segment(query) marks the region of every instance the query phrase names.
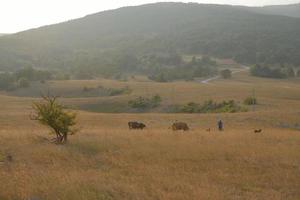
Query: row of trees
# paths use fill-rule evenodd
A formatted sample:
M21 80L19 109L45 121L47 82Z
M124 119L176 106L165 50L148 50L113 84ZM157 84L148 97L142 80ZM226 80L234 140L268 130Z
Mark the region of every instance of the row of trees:
M158 4L132 8L120 9L105 14L100 13L78 21L72 21L62 24L5 37L0 39L0 69L18 67L23 65L30 66L41 66L49 69L82 66L86 68L96 68L104 73L110 74L116 70L110 67L123 59L117 59L107 62L106 57L115 57L116 52L132 54L138 57L159 52L165 53L173 49L178 52L184 52L184 54L195 54L210 55L222 58L232 58L242 63L252 64L257 62L273 64L286 63L300 66L299 52L300 48L298 37L300 33L300 20L295 18L262 15L255 12L244 12L244 8L227 6L185 5L172 4L162 5ZM160 59L159 63L170 64L169 60ZM176 54L171 63L176 63ZM130 68L135 65L129 64Z
M139 110L139 111L148 109L155 108L159 106L162 100L162 99L159 95L155 95L150 98L142 97L141 96L129 101L128 104L131 108Z
M254 65L256 66L251 67L250 71L251 75L260 77L273 78L283 78L296 77L296 76L300 77L300 70L296 71L292 67L288 66L271 66L265 65L263 66L259 64Z
M43 81L41 82L48 80L52 78L52 73L48 71L44 70L38 70L28 67L30 68L23 68L16 71L12 73L1 73L0 76L0 90L13 90L19 88L23 88L28 87L30 86L30 82L35 81Z
M97 76L101 76L105 78L122 79L127 74L143 74L148 76L152 80L160 82L165 82L179 79L190 80L196 77L204 77L213 75L217 73L217 65L215 61L208 56L204 56L200 60L195 57L190 61L186 62L179 53L171 51L164 53L153 53L141 55L139 56L135 54L119 51L115 51L111 52L104 52L97 54L97 58L91 59L90 55L83 54L79 54L78 57L85 62L80 61L69 63L69 65L74 67L70 71L71 75L76 79L91 79Z
M181 106L179 106L176 110L176 112L191 113L228 113L243 112L247 111L247 109L241 106L233 100L225 101L219 103L211 100L207 100L209 101L206 101L202 104L191 102L185 105Z
M150 79L159 82L166 82L180 79L183 80L193 80L194 78L211 76L217 74L218 70L217 69L217 63L209 57L207 56L203 56L202 58L198 59L194 56L191 61L187 62L182 61L177 63L177 65L169 66L162 66L149 70L151 74L147 77ZM157 65L159 63L156 63L156 67Z

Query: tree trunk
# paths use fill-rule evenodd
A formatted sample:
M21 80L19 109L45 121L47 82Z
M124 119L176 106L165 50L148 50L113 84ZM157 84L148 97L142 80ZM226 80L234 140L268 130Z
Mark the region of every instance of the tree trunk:
M56 136L56 142L57 144L61 144L63 139L63 137L61 133L59 131L55 130Z
M64 144L67 143L67 135L68 137L67 133L64 133L63 136L63 142Z

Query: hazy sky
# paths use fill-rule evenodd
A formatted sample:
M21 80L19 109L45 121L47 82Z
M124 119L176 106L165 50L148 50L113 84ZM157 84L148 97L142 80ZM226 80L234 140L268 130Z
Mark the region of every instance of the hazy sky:
M56 23L84 16L93 13L109 9L132 5L138 5L148 3L157 2L157 0L0 0L0 33L11 33L37 27L44 25ZM300 0L190 0L186 1L182 0L178 2L191 2L208 3L231 4L240 5L257 6L275 4L287 4L300 2ZM174 2L177 0L169 0Z

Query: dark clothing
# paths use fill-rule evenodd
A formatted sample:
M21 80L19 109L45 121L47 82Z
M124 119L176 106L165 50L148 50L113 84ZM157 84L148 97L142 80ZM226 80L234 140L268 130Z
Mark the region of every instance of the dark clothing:
M223 131L223 124L222 120L219 120L218 123L218 127L219 131Z

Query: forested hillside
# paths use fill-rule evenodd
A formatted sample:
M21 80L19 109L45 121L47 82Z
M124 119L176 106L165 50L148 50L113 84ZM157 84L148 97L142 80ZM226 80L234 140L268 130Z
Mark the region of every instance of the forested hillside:
M79 19L31 30L0 38L0 70L13 70L17 68L27 67L59 69L72 69L111 74L122 71L134 71L138 66L142 71L145 66L158 68L163 64L157 60L168 62L167 65L171 65L175 62L178 55L191 54L209 55L222 58L232 58L239 62L251 64L257 63L280 64L288 63L296 66L300 66L300 19L281 16L259 14L239 7L219 5L210 5L190 3L157 3L102 12Z
M271 6L267 6L253 9L260 13L265 14L280 15L284 16L295 17L300 18L300 2L299 4L285 5Z

